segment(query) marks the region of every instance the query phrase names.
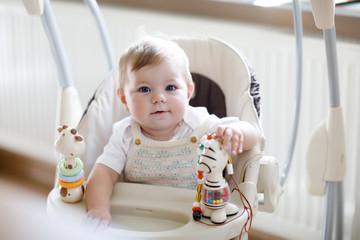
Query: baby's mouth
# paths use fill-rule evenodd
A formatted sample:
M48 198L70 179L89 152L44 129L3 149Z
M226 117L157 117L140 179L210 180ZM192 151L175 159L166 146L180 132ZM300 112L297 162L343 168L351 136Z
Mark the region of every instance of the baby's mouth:
M154 111L156 112L151 113L155 115L162 114L167 112L169 111Z

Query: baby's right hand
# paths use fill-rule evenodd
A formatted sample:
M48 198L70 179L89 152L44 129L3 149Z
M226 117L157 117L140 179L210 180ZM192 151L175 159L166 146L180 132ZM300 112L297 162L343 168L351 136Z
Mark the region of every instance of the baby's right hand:
M88 225L91 227L102 230L103 229L110 226L112 219L110 212L102 209L92 209L87 212L87 213L84 220L84 224Z

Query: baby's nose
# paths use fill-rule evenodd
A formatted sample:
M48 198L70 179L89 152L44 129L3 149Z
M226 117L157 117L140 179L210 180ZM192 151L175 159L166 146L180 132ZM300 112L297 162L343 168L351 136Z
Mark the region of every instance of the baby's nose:
M165 93L163 93L159 91L160 92L155 92L152 99L152 103L165 102L166 102L166 98L164 94Z

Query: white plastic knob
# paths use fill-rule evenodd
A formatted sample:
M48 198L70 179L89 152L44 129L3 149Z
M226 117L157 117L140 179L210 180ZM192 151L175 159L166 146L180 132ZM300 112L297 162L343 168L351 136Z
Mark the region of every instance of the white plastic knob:
M334 25L335 8L335 4L334 0L310 0L311 5L315 23L317 28L322 29L329 29L333 27Z

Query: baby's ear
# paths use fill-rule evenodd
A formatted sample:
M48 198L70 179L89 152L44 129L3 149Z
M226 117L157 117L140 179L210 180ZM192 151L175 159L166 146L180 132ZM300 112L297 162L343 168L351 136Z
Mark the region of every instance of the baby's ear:
M127 105L127 103L125 95L123 91L123 89L122 91L119 87L117 90L117 94L120 100L124 105L127 111L129 111Z
M194 89L194 85L192 84L193 85L188 85L188 90L187 95L188 101L190 99L193 93Z

